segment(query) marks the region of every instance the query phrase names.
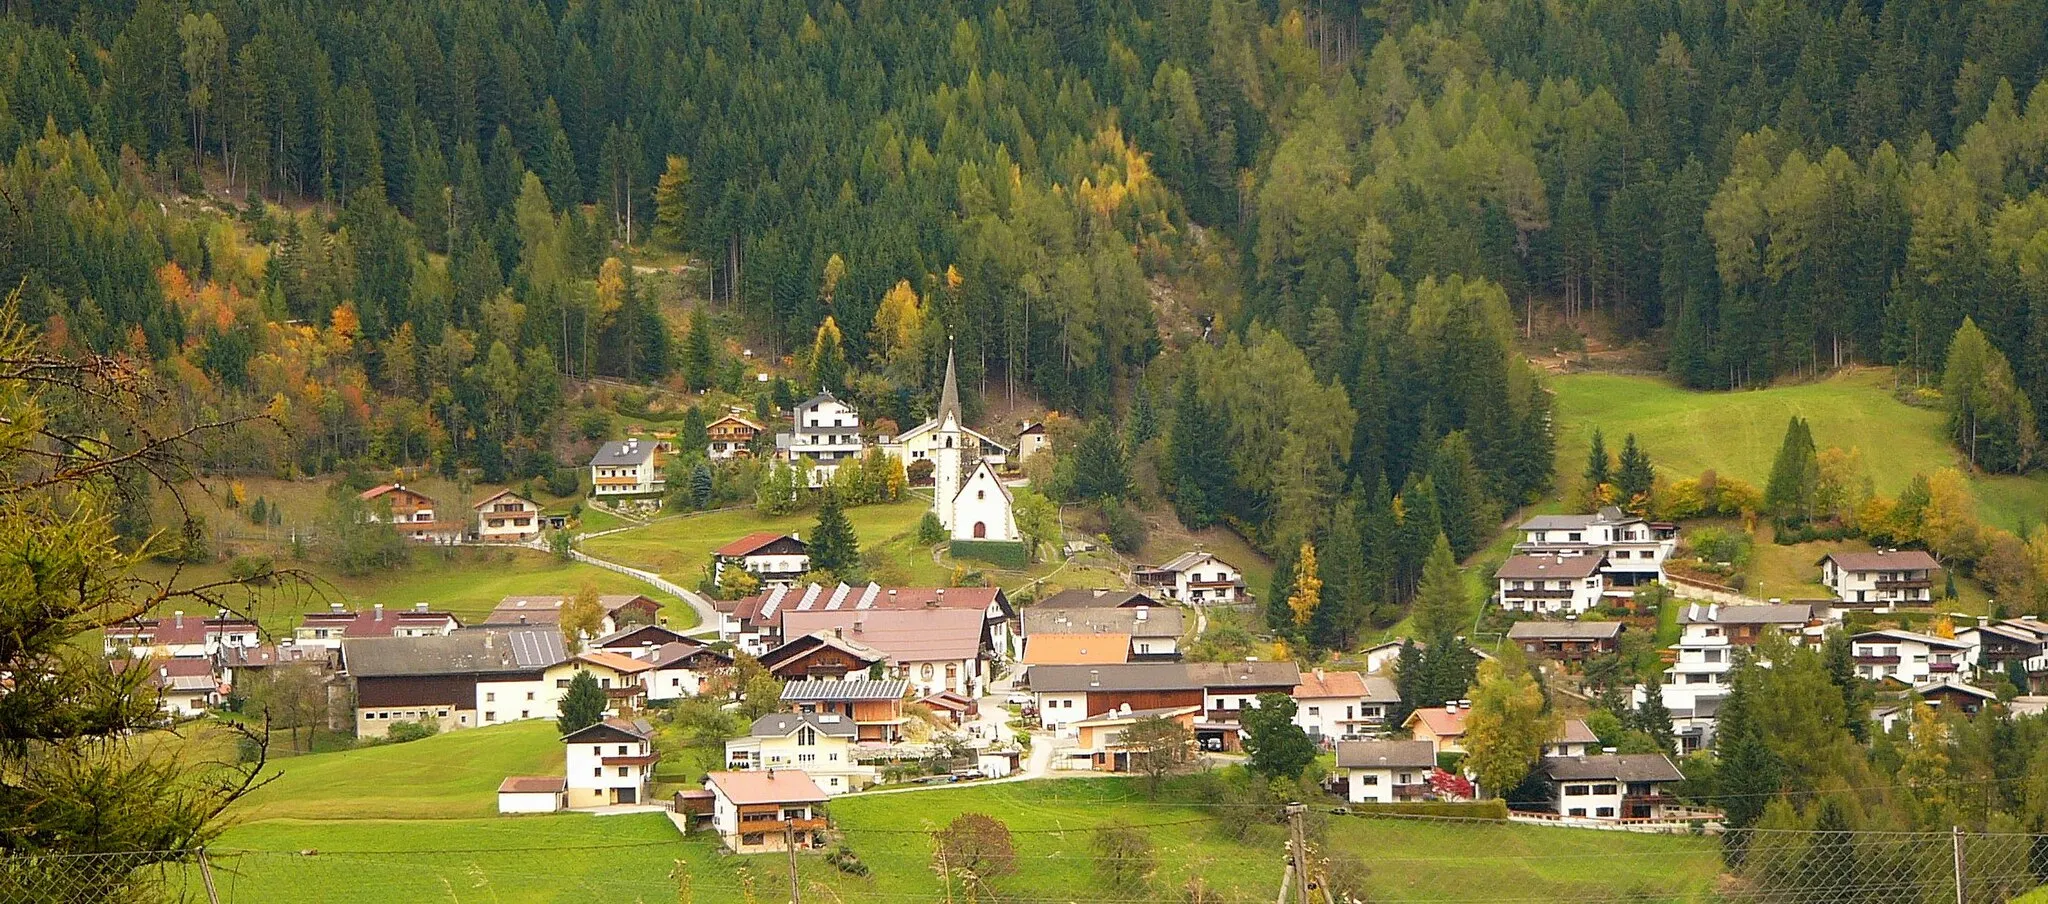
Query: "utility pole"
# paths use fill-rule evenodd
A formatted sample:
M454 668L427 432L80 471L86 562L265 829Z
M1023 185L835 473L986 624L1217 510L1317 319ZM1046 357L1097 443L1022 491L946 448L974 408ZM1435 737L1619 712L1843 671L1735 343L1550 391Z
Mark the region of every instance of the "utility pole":
M1953 847L1954 881L1955 904L1966 904L1965 836L1963 830L1955 825L1952 829Z
M197 852L197 861L209 904L220 904L220 900L210 868L210 864L205 849L201 847Z
M798 876L798 865L795 822L785 819L785 844L788 855L788 877L790 888L790 904L800 904L800 892Z
M1309 873L1307 867L1307 853L1303 822L1306 806L1300 803L1288 803L1284 811L1289 823L1290 839L1290 852L1287 872L1284 876L1281 896L1284 901L1289 878L1293 880L1295 904L1310 904L1309 887Z

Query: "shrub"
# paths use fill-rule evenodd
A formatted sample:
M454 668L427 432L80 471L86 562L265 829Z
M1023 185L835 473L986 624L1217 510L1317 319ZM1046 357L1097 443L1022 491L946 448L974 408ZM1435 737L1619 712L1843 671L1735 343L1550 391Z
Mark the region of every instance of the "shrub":
M270 574L273 570L273 560L268 556L238 556L231 559L227 567L230 578L236 581L262 585L268 585L271 581Z
M424 719L417 721L396 722L388 727L387 738L391 743L405 743L433 736L439 732L439 725L435 721Z
M946 539L946 531L936 514L928 511L920 519L917 529L917 541L920 545L927 546L936 544Z
M1506 821L1508 817L1508 807L1504 800L1491 799L1480 801L1426 801L1379 804L1354 804L1349 807L1353 815L1391 815L1436 817Z
M555 467L547 476L545 485L549 493L558 497L576 496L580 489L581 469L568 467Z
M1690 542L1695 554L1705 561L1711 563L1729 563L1739 569L1748 563L1753 541L1748 534L1738 531L1716 527L1707 527L1693 533Z
M1029 567L1028 555L1023 544L1016 542L980 540L953 540L950 544L950 554L956 559L985 561L1004 569L1021 571Z
M1106 500L1101 507L1105 525L1105 536L1116 551L1128 555L1135 555L1144 545L1147 534L1143 521L1121 504L1113 500Z

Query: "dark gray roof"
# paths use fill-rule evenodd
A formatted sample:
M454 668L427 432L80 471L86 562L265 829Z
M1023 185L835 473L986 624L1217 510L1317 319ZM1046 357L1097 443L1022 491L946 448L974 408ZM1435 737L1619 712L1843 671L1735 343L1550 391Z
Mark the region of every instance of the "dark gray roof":
M628 720L616 717L608 717L596 723L562 736L562 740L569 741L590 734L602 734L607 731L621 733L642 740L648 740L652 735L653 729L650 722L644 719Z
M773 713L762 717L754 722L750 729L751 737L785 737L793 733L801 726L808 725L820 733L828 736L852 738L856 733L856 724L849 718L834 714Z
M1811 604L1767 604L1722 606L1715 604L1703 605L1690 603L1679 615L1680 624L1803 625L1812 618L1813 608Z
M1823 560L1832 559L1838 568L1852 572L1879 571L1904 571L1935 570L1941 566L1928 552L1917 550L1879 550L1872 552L1833 552L1823 556Z
M1493 576L1498 579L1576 579L1589 577L1597 572L1604 561L1601 555L1580 555L1558 556L1514 555L1502 563Z
M1153 606L1160 605L1157 601L1143 592L1134 590L1096 589L1081 588L1064 590L1037 602L1036 607L1045 609L1112 608L1123 606L1135 599Z
M665 668L687 659L700 655L707 654L729 664L733 660L730 655L711 648L703 643L688 638L664 644L646 659L657 668Z
M643 624L630 626L618 630L589 642L593 648L602 648L635 634L644 633L649 634L648 641L656 637L666 637L661 643L675 642L688 640L688 637L680 632L662 625Z
M1336 764L1338 768L1434 768L1437 762L1433 743L1429 741L1395 740L1391 741L1339 741L1336 746Z
M1183 690L1209 688L1253 688L1284 687L1290 690L1300 683L1300 670L1294 663L1257 661L1230 663L1142 663L1087 665L1034 665L1029 672L1030 687L1036 693L1067 693L1095 691Z
M1124 634L1136 637L1180 637L1185 631L1184 613L1176 607L1118 608L1051 608L1042 604L1024 609L1022 613L1022 633L1026 636L1042 633L1067 634Z
M1130 719L1134 720L1152 717L1168 717L1181 714L1190 714L1199 711L1200 707L1190 706L1180 706L1130 710L1120 709L1110 710L1090 716L1082 721L1089 722Z
M1523 530L1583 530L1595 523L1597 519L1594 515L1538 515L1530 518L1521 524L1518 529Z
M1574 781L1607 780L1637 782L1681 781L1685 777L1666 756L1659 754L1579 756L1543 758L1542 769L1545 775L1553 781Z
M1508 638L1516 640L1598 640L1616 638L1622 631L1624 626L1621 622L1525 620L1514 623L1508 631Z
M908 682L900 679L864 680L807 680L791 681L785 685L780 700L787 702L883 700L901 699L908 690Z
M641 464L650 460L654 453L656 443L649 441L630 440L626 441L610 441L601 446L588 464L593 467L608 466L629 466Z
M544 669L570 659L558 628L552 626L465 628L443 636L343 638L342 658L349 674L359 677L425 676L530 672Z
M1937 647L1954 650L1968 649L1968 645L1953 639L1944 638L1898 629L1882 629L1858 633L1852 636L1852 641L1863 641L1871 639L1885 639L1894 641L1920 643L1929 647Z
M950 413L954 426L965 426L961 412L956 379L954 350L949 342L948 355L939 404L933 419L940 422L945 421Z

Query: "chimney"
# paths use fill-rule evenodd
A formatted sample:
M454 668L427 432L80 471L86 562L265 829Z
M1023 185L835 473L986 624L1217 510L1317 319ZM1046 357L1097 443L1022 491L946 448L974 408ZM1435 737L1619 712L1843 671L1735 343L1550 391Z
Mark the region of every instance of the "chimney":
M182 628L184 614L182 610L174 611L174 628Z
M1121 712L1127 714L1132 711L1129 703L1125 702L1120 705L1119 710Z
M381 622L384 618L384 606L380 603L373 605L373 620Z
M1707 620L1712 621L1718 621L1718 603L1713 603L1709 605L1707 612Z
M1098 669L1090 669L1090 687L1100 687L1100 673Z
M425 613L429 612L429 604L425 602L419 602L415 604L415 611L421 613Z
M1978 627L1986 627L1989 623L1989 616L1977 616L1976 620Z
M1148 608L1144 606L1140 606L1134 608L1134 620L1141 622L1148 620Z
M521 625L525 625L527 622L527 617L524 613L518 614L518 623Z
M1458 701L1452 700L1454 701L1446 701L1443 707L1447 713L1456 713L1458 710Z
M833 627L833 636L840 639L844 639L844 630L843 626Z
M160 666L159 672L161 678L168 679L168 666Z
M494 646L494 634L488 631L483 633L483 645L486 650L491 650Z
M330 602L330 612L336 614L343 612L343 604L340 602Z
M1325 670L1321 667L1317 667L1313 669L1313 673L1316 679L1320 681L1324 679Z

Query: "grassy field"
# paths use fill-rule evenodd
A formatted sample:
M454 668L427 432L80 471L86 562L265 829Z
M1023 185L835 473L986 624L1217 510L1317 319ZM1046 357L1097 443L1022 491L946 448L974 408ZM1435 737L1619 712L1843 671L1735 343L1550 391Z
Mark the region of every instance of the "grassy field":
M734 857L718 853L714 838L680 836L662 815L493 817L493 790L503 775L560 768L551 724L537 722L458 732L417 742L291 759L283 777L236 807L237 825L214 845L225 900L299 902L491 901L496 902L781 900L786 860L780 856ZM997 815L1014 834L1017 871L992 883L998 895L1046 900L1175 898L1190 877L1199 876L1228 901L1265 899L1277 886L1284 833L1278 824L1257 824L1236 838L1223 830L1244 813L1179 800L1173 788L1155 800L1135 780L1090 778L974 786L841 798L828 806L843 841L873 872L865 879L845 874L809 853L799 859L805 896L817 900L936 900L943 896L930 868L930 831L966 811ZM1528 900L1707 900L1719 870L1713 840L1458 821L1402 820L1317 815L1331 849L1358 856L1371 868L1367 888L1374 898L1426 901L1484 900L1509 887ZM1091 830L1112 821L1142 827L1157 852L1159 868L1144 891L1111 889L1095 876Z
M1595 428L1605 431L1609 452L1618 453L1625 435L1634 432L1662 472L1673 477L1692 477L1707 469L1763 486L1789 419L1796 414L1810 421L1817 445L1859 449L1879 492L1895 495L1915 474L1962 465L1946 439L1942 412L1905 405L1891 395L1892 372L1886 368L1841 372L1822 381L1750 391L1708 393L1685 391L1659 378L1592 373L1555 377L1550 381L1557 394L1559 486L1573 486L1584 466L1585 449ZM2010 529L2039 523L2048 511L2048 477L1973 477L1980 514L1987 522Z
M714 549L747 534L761 531L794 532L808 537L816 525L816 511L807 510L780 516L764 516L748 506L736 509L664 519L646 527L585 541L582 548L591 555L653 571L686 586L694 586L702 579ZM885 547L905 538L913 541L918 521L930 505L928 500L912 497L893 504L863 506L845 511L862 550ZM930 555L920 550L926 567L930 568ZM903 566L915 567L909 560ZM904 556L913 561L919 556Z

